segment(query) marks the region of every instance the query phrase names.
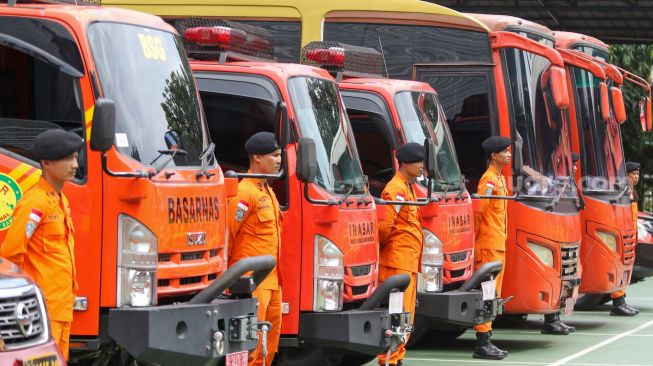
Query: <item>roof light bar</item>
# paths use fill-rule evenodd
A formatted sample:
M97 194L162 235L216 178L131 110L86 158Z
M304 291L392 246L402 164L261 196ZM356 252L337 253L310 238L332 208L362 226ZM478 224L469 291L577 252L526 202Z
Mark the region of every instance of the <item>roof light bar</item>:
M219 19L191 18L174 22L173 24L183 38L184 47L189 57L200 59L214 59L238 61L274 61L272 38L265 29L240 23Z
M320 67L328 71L333 74L337 74L341 73L347 76L356 76L383 77L384 63L383 55L374 49L365 47L360 47L337 42L322 42L311 42L304 47L301 52L301 63L307 65Z
M37 3L54 4L80 5L85 6L102 6L101 0L8 0L6 1L0 1L0 3L6 2L10 6L14 6L17 4L33 4Z

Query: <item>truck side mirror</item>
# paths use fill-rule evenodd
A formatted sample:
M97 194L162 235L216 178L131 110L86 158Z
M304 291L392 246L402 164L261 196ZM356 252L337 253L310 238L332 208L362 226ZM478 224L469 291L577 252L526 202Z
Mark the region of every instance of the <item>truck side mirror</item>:
M106 152L113 146L115 133L115 123L116 121L115 104L113 100L104 98L98 98L95 104L92 123L92 127L90 141L90 146L93 151L97 151Z
M428 178L432 179L436 177L437 173L437 158L434 145L427 139L425 139L424 144L424 155L425 159L424 164Z
M276 109L276 120L279 124L280 128L277 132L277 142L279 146L283 149L286 147L290 140L290 125L288 115L288 111L287 106L285 102L278 102Z
M653 130L653 113L652 102L650 97L646 97L646 112L645 110L646 118L646 131L650 131Z
M314 140L310 138L304 137L299 140L296 164L296 174L299 180L305 183L311 183L315 181L317 173L317 169L316 146Z
M514 163L514 176L521 175L523 168L523 157L522 152L523 142L518 141L514 141L512 154Z
M610 108L608 92L608 88L605 82L599 82L600 110L603 121L608 121L610 116Z
M625 122L627 118L626 110L622 92L620 88L614 87L610 88L612 103L614 110L615 117L618 123L621 124Z
M555 104L559 109L567 109L569 105L569 96L566 81L566 73L564 69L560 67L556 66L551 66L551 76L550 80L552 89L552 92Z

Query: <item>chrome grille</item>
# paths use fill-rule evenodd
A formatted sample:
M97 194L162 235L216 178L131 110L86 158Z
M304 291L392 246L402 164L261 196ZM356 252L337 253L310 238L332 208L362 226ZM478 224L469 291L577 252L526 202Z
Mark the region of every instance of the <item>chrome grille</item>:
M570 280L575 279L578 275L579 249L578 244L563 244L561 248L561 269L560 271L562 280Z
M43 343L47 341L48 335L47 328L47 322L44 317L45 311L42 298L33 285L29 285L24 287L4 290L0 290L0 335L8 350L23 348Z
M466 252L462 252L449 254L449 258L451 262L455 263L457 262L461 262L466 260L468 255L468 252L464 251Z
M357 277L365 276L370 274L371 270L371 265L362 265L364 266L359 266L351 267L349 268L351 272L352 276Z
M629 265L633 264L635 259L636 241L636 236L634 232L628 232L622 236L623 244L622 259L625 265Z

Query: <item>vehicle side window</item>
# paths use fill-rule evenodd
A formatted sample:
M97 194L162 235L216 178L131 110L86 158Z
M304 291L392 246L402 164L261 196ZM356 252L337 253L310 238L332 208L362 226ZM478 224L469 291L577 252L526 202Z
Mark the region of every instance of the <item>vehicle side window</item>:
M216 146L215 154L223 171L233 170L237 172L246 172L249 165L249 157L244 148L245 142L254 134L262 131L275 132L275 120L276 106L272 101L236 95L201 90L200 94L211 138ZM270 182L281 206L288 206L288 197L285 179Z
M30 148L35 138L42 132L49 129L62 129L73 132L84 138L85 132L79 79L65 72L57 65L21 51L9 45L0 45L0 148L22 157L33 165L38 166ZM85 149L81 149L79 156L79 168L75 176L78 181L85 180L87 167ZM5 19L1 22L13 21Z

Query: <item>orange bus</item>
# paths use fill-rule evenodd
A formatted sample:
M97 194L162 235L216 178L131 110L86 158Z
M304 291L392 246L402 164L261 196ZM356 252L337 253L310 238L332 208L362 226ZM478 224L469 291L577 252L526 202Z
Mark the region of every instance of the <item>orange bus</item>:
M211 143L190 68L175 30L156 16L126 10L106 8L94 5L76 6L77 1L25 1L0 5L0 86L2 90L0 106L0 243L4 240L16 202L40 178L40 167L29 147L38 134L47 129L64 129L79 134L86 142L79 155L79 168L73 182L64 188L70 200L75 228L75 258L79 285L71 334L71 360L92 356L119 363L129 359L152 363L206 363L213 359L242 360L256 345L256 336L244 331L257 321L255 300L249 298L212 300L245 272L256 269L255 280L260 282L274 265L274 258L256 258L237 265L225 276L219 277L225 269L225 186L222 173L211 155Z

